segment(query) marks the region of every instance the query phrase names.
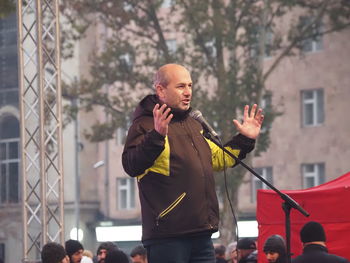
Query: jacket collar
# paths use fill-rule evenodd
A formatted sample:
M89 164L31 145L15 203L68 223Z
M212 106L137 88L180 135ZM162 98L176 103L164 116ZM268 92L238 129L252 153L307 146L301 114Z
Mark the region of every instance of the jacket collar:
M325 246L317 244L310 244L306 246L305 246L303 250L303 253L311 253L315 251L322 251L328 253L328 249Z

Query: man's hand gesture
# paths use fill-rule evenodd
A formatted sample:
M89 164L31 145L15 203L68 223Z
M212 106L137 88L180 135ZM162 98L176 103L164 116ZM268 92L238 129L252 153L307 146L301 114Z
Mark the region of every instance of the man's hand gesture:
M264 118L262 114L262 109L259 109L256 113L257 105L258 104L254 104L249 115L249 105L246 105L244 109L243 123L242 124L238 121L237 120L233 120L233 122L238 131L242 134L252 139L256 139L258 137Z
M156 104L153 110L154 123L154 127L156 131L160 134L164 136L166 136L168 132L168 125L170 122L173 116L173 114L169 114L171 109L166 107L168 106L166 104L162 104L161 108L159 104Z

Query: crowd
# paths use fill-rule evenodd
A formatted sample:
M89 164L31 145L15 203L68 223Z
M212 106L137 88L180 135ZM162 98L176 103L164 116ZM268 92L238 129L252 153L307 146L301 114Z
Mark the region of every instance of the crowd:
M326 242L326 234L322 225L318 222L310 221L303 226L300 232L300 238L303 248L302 254L296 257L292 258L292 263L345 263L350 261L342 257L328 253ZM256 242L253 238L243 238L236 242L229 244L226 249L223 245L214 243L216 259L216 263L258 263L258 252ZM272 263L287 263L287 251L285 241L282 236L276 234L268 237L265 241L263 247L263 252L265 256L265 262Z
M41 255L42 263L147 263L147 250L141 245L135 247L128 256L112 242L106 242L99 244L95 257L90 250L85 250L82 244L78 241L69 239L65 243L65 247L55 242L50 242L43 246ZM303 253L292 259L292 263L310 263L314 262L321 263L346 263L350 261L337 255L329 254L326 244L326 234L322 225L318 222L310 221L303 226L300 232L300 240L303 245ZM258 263L258 252L256 242L253 238L243 238L236 242L232 242L226 247L221 244L214 244L216 263ZM287 263L287 252L284 238L276 234L268 237L265 241L263 247L263 251L266 260L263 262L274 263Z
M131 263L147 263L146 249L141 245L134 248L129 255L117 247L117 245L112 242L104 242L100 244L94 257L93 253L89 250L85 250L83 246L79 241L70 239L66 241L64 248L61 244L54 242L50 242L44 245L42 249L41 256L42 263Z

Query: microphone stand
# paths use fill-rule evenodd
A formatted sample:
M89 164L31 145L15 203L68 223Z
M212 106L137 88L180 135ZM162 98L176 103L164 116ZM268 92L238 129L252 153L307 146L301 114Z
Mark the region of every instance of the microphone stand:
M285 225L286 239L287 259L287 263L291 263L291 250L290 239L291 235L290 218L290 212L292 208L296 209L302 214L307 217L309 216L309 213L303 209L300 205L287 194L283 193L262 177L237 157L227 150L223 146L218 140L218 139L214 137L208 132L204 128L204 136L212 141L226 153L236 161L236 163L241 165L266 185L278 194L284 202L282 205L282 208L285 214Z

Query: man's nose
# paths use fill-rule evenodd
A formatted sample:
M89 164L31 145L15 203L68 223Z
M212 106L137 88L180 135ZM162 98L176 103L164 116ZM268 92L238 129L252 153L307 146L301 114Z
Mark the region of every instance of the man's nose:
M191 90L192 92L191 87L187 86L186 86L184 90L184 95L191 95Z

